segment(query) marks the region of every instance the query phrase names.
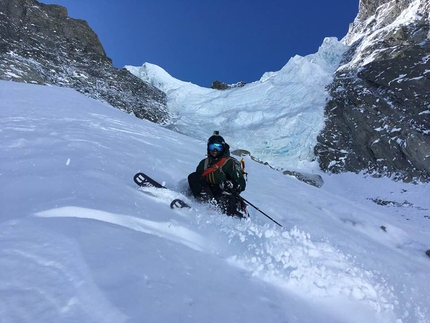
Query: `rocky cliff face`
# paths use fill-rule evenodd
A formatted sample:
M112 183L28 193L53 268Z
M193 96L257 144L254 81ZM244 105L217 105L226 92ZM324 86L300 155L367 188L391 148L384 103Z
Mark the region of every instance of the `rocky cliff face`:
M0 79L39 84L48 84L73 88L95 99L106 102L115 107L129 113L133 113L138 117L160 123L167 121L168 115L166 105L166 97L163 92L134 76L125 69L118 69L113 66L111 61L107 56L98 38L85 21L69 18L66 8L56 5L46 5L34 0L0 0Z
M344 40L347 44L351 46L335 75L334 81L330 86L331 99L325 108L326 120L326 127L319 137L315 152L318 157L322 169L332 172L350 171L355 172L365 171L377 175L385 175L407 181L430 181L430 39L429 0L379 0L361 0L358 15Z

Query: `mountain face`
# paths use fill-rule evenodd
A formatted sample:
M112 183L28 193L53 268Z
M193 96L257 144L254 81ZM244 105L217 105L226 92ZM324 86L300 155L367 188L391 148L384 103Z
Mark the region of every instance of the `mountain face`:
M361 0L358 15L344 40L350 47L335 74L334 81L329 87L331 98L325 107L326 125L319 137L315 152L319 159L320 167L324 170L336 173L347 171L358 172L363 171L407 181L430 181L430 41L429 0L376 1Z
M34 0L0 0L0 79L21 82L70 87L92 98L106 102L119 109L134 114L138 117L160 123L167 121L168 115L166 105L166 97L165 93L136 77L125 69L118 69L113 66L111 60L107 56L97 36L88 25L86 21L69 18L66 8L56 5L46 5Z
M265 160L269 152L280 156L288 155L295 156L291 149L304 130L302 125L313 130L306 137L318 137L312 145L296 145L310 148L309 155L316 155L323 170L335 173L348 171L357 172L364 171L380 176L387 176L406 181L430 181L430 43L429 0L361 0L358 14L343 42L349 47L334 75L333 82L328 87L330 98L326 105L324 93L315 92L308 105L303 106L303 96L283 86L278 88L259 104L273 111L277 111L269 100L281 96L287 98L290 105L297 101L296 109L299 116L305 111L325 105L325 124L316 124L315 119L304 116L305 120L294 128L289 122L294 119L289 111L261 115L271 117L270 127L279 129L280 137L271 141L261 127L255 132L255 120L261 123L260 117L251 118L241 116L249 112L252 102L243 101L238 91L230 95L221 95L218 101L211 100L213 107L204 105L212 111L220 111L221 107L237 103L237 116L233 119L229 111L228 119L239 120L245 125L236 143L254 131L257 140L263 140L260 151L261 159ZM69 18L65 8L57 5L44 5L35 0L0 0L0 79L31 83L71 87L95 99L106 102L117 108L145 119L164 124L171 119L165 92L154 84L149 83L125 69L118 69L113 66L98 38L85 21ZM298 84L309 88L309 77L304 77L308 68L315 75L315 66L310 68L296 57L276 77L270 73L259 82L246 86L255 90L269 83L279 84L280 78L295 75ZM184 100L176 105L184 113L183 107L190 105L189 92L183 92ZM209 89L200 89L203 97L206 103ZM228 120L213 117L209 120L219 120L221 126ZM192 110L187 117L200 117ZM304 157L298 152L298 158ZM244 92L248 98L249 92Z

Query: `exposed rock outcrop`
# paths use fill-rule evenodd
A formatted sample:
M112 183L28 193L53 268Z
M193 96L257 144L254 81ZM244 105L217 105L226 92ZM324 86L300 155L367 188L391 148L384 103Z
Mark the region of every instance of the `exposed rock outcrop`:
M211 87L212 89L223 90L225 90L235 88L242 87L246 85L246 84L247 83L242 81L234 84L228 84L224 82L218 81L213 81Z
M133 113L138 117L161 123L167 121L166 95L160 90L136 77L125 69L118 69L113 66L97 36L84 20L69 18L66 8L56 5L46 5L34 0L0 0L0 79L39 84L54 85L74 88L92 98L106 102L115 107L129 113Z
M315 152L318 157L322 169L332 172L350 171L355 172L365 171L379 176L384 175L407 181L430 181L430 23L429 16L430 8L428 0L380 1L361 0L359 13L345 38L346 43L351 46L335 75L334 81L329 88L331 97L325 109L326 119L326 127L319 137Z

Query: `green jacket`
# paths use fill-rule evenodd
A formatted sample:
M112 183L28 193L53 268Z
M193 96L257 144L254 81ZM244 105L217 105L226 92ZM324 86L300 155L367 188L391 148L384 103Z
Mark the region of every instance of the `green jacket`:
M212 186L218 186L221 182L225 180L229 180L238 184L237 192L241 192L244 191L246 187L246 182L244 176L242 172L241 164L235 158L230 156L228 149L224 154L215 159L209 155L204 159L200 162L196 169L196 172L201 175L202 175L205 170L218 162L223 158L227 158L226 162L221 167L205 176L206 181Z

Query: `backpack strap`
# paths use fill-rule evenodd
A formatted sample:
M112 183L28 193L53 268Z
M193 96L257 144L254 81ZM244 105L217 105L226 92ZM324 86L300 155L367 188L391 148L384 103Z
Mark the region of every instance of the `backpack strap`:
M202 172L202 176L205 176L219 169L223 174L222 168L228 160L230 157L228 158L224 157L221 159L216 163L207 168L208 163L208 159L206 159L205 164L205 168L206 168L203 173Z

